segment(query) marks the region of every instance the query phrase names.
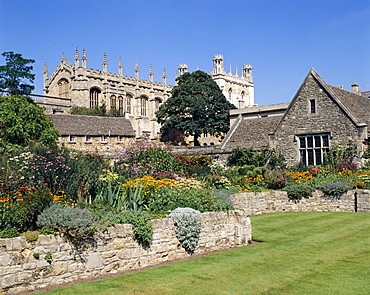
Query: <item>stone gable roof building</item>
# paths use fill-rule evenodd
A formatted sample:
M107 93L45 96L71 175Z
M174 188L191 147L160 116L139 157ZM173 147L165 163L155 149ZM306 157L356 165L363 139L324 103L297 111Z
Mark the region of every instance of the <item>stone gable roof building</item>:
M360 93L354 93L346 90L341 87L336 87L328 84L319 76L315 70L311 69L292 100L282 114L273 116L260 116L253 119L244 118L240 115L220 146L225 149L236 147L253 147L257 149L269 147L274 148L283 153L289 165L294 165L301 163L308 165L319 165L323 163L325 152L332 146L337 145L346 146L350 140L356 145L360 158L366 146L369 134L370 112L370 99Z

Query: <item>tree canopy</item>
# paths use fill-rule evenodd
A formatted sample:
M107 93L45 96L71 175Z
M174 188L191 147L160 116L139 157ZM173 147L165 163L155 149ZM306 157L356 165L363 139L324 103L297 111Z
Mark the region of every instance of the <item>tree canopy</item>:
M229 110L236 107L227 100L221 90L211 76L198 70L192 73L185 73L176 79L178 85L173 88L171 97L164 103L160 107L156 114L158 123L162 124L161 132L165 133L172 128L179 130L187 136L194 136L194 145L199 145L199 137L202 135L220 136L229 130L229 120L228 116Z
M6 64L0 67L0 89L8 91L12 95L29 95L34 88L34 86L28 83L33 83L35 76L32 72L34 66L30 65L36 61L32 59L24 59L21 54L16 53L12 52L5 52L1 54L6 58Z
M54 143L58 137L58 131L52 128L54 122L45 115L42 108L28 101L24 96L16 95L11 96L0 96L0 147L19 146L26 146L30 141L41 142L48 144Z

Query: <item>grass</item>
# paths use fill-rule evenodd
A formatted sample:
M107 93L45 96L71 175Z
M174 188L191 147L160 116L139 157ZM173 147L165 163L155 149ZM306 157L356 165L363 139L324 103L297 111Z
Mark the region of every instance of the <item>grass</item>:
M105 280L82 284L46 293L47 294L198 294L370 294L370 282L369 278L370 268L370 213L315 212L281 213L252 216L253 239L263 242L256 244L169 265L150 269Z

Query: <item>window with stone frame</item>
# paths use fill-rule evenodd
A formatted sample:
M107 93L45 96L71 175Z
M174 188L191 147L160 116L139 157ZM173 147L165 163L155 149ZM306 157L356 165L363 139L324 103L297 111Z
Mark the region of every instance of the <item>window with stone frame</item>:
M310 99L309 102L310 113L313 114L317 113L316 112L316 99Z
M124 101L122 96L119 96L118 99L118 110L120 115L123 116L124 114Z
M163 101L159 98L155 98L155 112L158 111L159 108L162 102Z
M127 94L126 97L126 112L129 114L131 114L132 108L132 96L131 94Z
M113 94L110 98L110 106L111 110L116 110L117 105L116 104L116 96L114 95Z
M60 79L58 83L58 91L59 97L64 98L69 98L69 83L67 79Z
M325 153L329 151L330 142L329 144L329 134L310 134L306 135L298 135L299 140L299 144L300 162L305 165L322 165L324 162Z
M147 116L147 105L148 99L146 97L142 96L140 99L140 108L141 110L140 115L143 116Z
M98 106L99 105L99 101L101 93L100 89L95 87L90 89L90 108L94 108Z

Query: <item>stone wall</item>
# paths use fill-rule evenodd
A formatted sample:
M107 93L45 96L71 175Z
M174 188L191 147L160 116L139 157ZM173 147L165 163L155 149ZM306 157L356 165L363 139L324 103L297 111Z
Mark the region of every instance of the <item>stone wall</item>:
M298 201L293 201L288 198L287 193L283 191L261 192L262 193L249 192L236 194L232 196L232 201L236 209L243 211L239 214L246 215L255 215L279 212L317 211L329 211L352 212L370 212L370 190L352 190L343 195L339 198L328 198L320 191L315 191L312 197L308 198L304 198Z
M34 243L27 242L24 236L10 239L0 239L0 292L20 292L28 290L33 290L50 285L54 285L111 273L117 273L141 268L177 259L184 259L192 256L184 250L176 237L173 222L171 218L152 220L154 232L153 241L149 248L144 248L133 239L132 225L126 224L119 224L98 235L89 243L83 246L77 246L70 243L58 235L40 235L38 240ZM228 214L224 212L209 212L201 214L202 225L201 236L194 254L203 254L219 250L225 250L237 246L248 245L251 240L251 225L248 215L241 215L236 211ZM47 254L53 258L50 263L44 259Z
M360 149L363 138L358 138L358 131L355 125L351 120L322 88L314 78L310 75L300 90L298 95L295 99L294 103L288 109L283 119L275 132L270 144L273 148L277 148L285 157L289 166L298 164L300 160L299 147L299 139L298 142L295 136L305 134L321 134L325 133L330 135L330 146L339 145L347 146L349 140L354 140ZM311 114L309 104L311 99L315 99L316 103L316 112Z

